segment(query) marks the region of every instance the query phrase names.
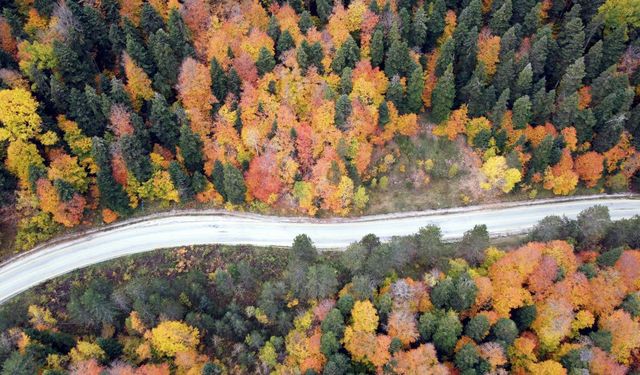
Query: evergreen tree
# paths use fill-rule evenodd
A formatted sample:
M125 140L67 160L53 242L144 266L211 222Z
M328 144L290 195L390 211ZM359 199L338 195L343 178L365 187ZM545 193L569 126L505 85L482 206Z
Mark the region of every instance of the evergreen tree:
M411 35L412 37L412 45L421 51L426 42L427 38L428 28L427 23L428 21L427 16L423 7L419 7L416 11L413 18Z
M316 0L316 8L318 16L323 23L327 22L332 12L332 1L330 0Z
M149 36L156 32L164 27L164 21L160 15L155 9L155 8L148 3L144 3L141 10L140 19L140 26L145 34L145 35Z
M224 102L228 91L227 86L227 77L222 67L218 61L215 57L213 57L210 64L211 88L213 94L219 102Z
M245 200L246 188L243 176L241 171L231 164L228 163L224 165L224 188L225 194L229 202L233 204L242 204Z
M566 67L573 63L583 55L583 48L585 41L584 25L578 15L573 15L563 26L558 36L558 42L557 65L554 70L554 76L559 77L563 74ZM580 5L574 5L571 13L574 13L575 9L576 8L580 9ZM571 15L567 14L567 18Z
M432 104L431 117L432 121L438 124L447 119L453 106L453 102L455 97L455 79L453 75L453 68L450 64L443 76L439 78L432 95Z
M89 82L94 73L94 70L87 60L81 57L81 55L75 50L65 43L56 40L53 44L53 52L55 59L57 62L57 68L66 84L77 87L82 87Z
M271 72L274 68L276 63L273 55L267 48L263 46L260 50L258 58L256 62L256 65L259 75L262 76L266 73ZM213 80L212 83L213 86Z
M460 88L464 87L470 78L476 65L477 61L478 48L477 44L478 38L478 29L474 26L466 35L460 49L456 51L457 57L457 62L455 65L456 88Z
M417 66L411 74L408 81L407 88L407 111L415 113L419 113L423 106L422 95L424 88L424 81L423 72L420 66Z
M384 35L381 29L377 28L374 32L372 37L371 44L371 63L373 67L380 67L383 61L385 52L384 45Z
M574 93L562 99L561 101L557 102L555 111L553 115L554 124L561 129L565 127L573 125L575 119L578 112L578 104L579 100L578 93L574 91Z
M347 122L352 110L351 101L348 96L343 94L337 100L335 106L335 113L334 118L335 124L340 130L345 130L347 126Z
M224 200L228 200L224 188L224 166L220 160L216 160L214 164L213 170L211 174L212 182L217 192L222 196Z
M463 101L468 105L469 114L475 117L483 115L490 109L490 105L487 100L491 99L485 95L485 83L488 79L485 70L483 62L478 62L471 78L466 85L461 91Z
M128 33L125 38L125 49L127 53L145 72L148 76L152 76L155 74L156 68L150 53L149 52L142 41L138 38Z
M425 12L429 14L427 24L428 32L427 39L425 47L426 50L430 50L435 46L438 39L442 34L444 30L445 26L445 19L447 8L445 0L434 0L431 7L431 12ZM429 3L425 2L425 6Z
M512 23L522 23L526 15L536 4L537 0L516 0L513 5L513 10Z
M400 113L405 113L405 103L404 90L401 84L398 75L397 77L392 78L388 87L386 95L386 100L392 102L396 108Z
M191 180L189 176L176 161L172 161L169 165L168 170L174 185L178 191L180 195L180 202L187 202L193 199L194 193L193 188L191 184Z
M498 125L502 123L503 116L507 109L507 105L510 97L510 89L508 88L501 92L501 94L492 109L491 114L489 118L493 124L497 124Z
M308 30L312 27L313 27L313 23L311 19L311 16L309 12L305 10L306 11L303 11L298 22L299 29L303 32L302 33L306 34Z
M190 32L178 10L174 9L170 9L167 29L175 55L176 54L178 61L183 61L185 57L195 56L195 50L192 43Z
M453 39L450 38L444 42L441 48L440 54L436 63L435 72L438 77L442 76L446 70L448 66L454 62L455 54L455 44Z
M532 105L529 96L526 95L519 98L514 102L513 109L513 123L514 129L524 129L529 123L531 119L531 107Z
M555 99L555 91L548 93L547 92L544 85L545 80L546 79L542 78L543 83L539 89L534 93L532 100L532 124L543 124L548 121L550 116L552 112Z
M342 72L344 68L355 68L355 66L360 60L360 50L356 43L354 39L349 35L345 41L340 47L336 53L335 57L331 63L331 67L334 72L338 74Z
M493 84L495 87L497 92L503 92L505 89L510 88L513 82L515 73L514 70L514 54L512 50L502 59L497 69L493 79Z
M172 88L176 85L179 68L179 63L171 45L170 37L164 30L160 29L149 37L149 48L155 64L157 68L157 72L153 77L153 86L155 90L159 92L164 96L170 98L173 93Z
M531 92L532 83L533 75L532 65L528 64L519 74L514 87L513 97L518 98L525 95L529 95Z
M410 66L409 62L411 61L409 54L409 49L405 40L393 39L391 43L385 59L385 63L384 70L387 77L393 77L397 75L402 76L407 76L407 70Z
M151 112L149 117L149 121L151 126L150 130L162 146L167 148L172 151L175 151L175 147L180 134L176 117L170 110L164 97L156 94L151 103Z
M227 78L227 92L233 94L237 98L239 98L241 93L241 88L242 82L235 68L231 67L229 70Z
M275 15L271 15L268 25L267 30L267 35L275 42L277 42L281 34L281 28L279 24Z
M339 89L340 87L340 93L345 95L349 95L351 93L352 89L352 69L348 67L345 67L342 71Z
M121 137L119 141L121 153L128 169L138 181L142 182L147 180L151 177L152 171L149 155L145 150L140 138L135 135L126 134Z
M598 77L602 70L601 68L604 64L603 63L603 41L599 40L591 47L585 56L585 65L586 79L590 82Z
M106 144L104 140L94 136L92 147L92 154L95 161L99 168L97 173L96 180L100 193L100 202L101 206L111 209L121 215L126 215L130 212L129 199L122 186L117 183L113 177L109 152Z
M579 111L576 117L574 122L577 134L578 144L581 144L585 142L591 142L593 137L594 132L593 130L596 124L596 119L591 108L586 108L586 109Z
M532 45L530 54L529 55L533 73L535 77L540 77L544 74L544 70L547 62L549 36L539 33L535 36L535 40Z
M182 125L180 129L180 137L178 143L180 148L180 152L183 158L185 166L189 172L201 171L203 167L203 154L202 150L203 144L199 135L195 133L186 125Z
M534 33L541 28L543 20L541 17L542 13L542 3L538 3L532 7L526 15L523 22L523 28L522 30L524 35L530 35Z
M384 101L379 105L378 110L378 126L382 129L389 123L390 119L389 109L386 101Z
M613 28L605 30L603 38L603 44L602 69L607 69L612 65L619 61L626 48L627 34L627 30L626 23Z
M560 82L558 86L557 93L558 97L561 99L571 94L579 89L582 85L582 81L585 76L585 69L584 58L581 57L568 67Z
M513 10L512 4L512 0L505 0L502 6L492 14L490 19L489 26L493 34L497 35L501 35L505 33L510 27L510 20L512 16Z
M407 41L411 41L412 37L411 16L407 8L401 8L398 12L399 22L399 30L402 40Z

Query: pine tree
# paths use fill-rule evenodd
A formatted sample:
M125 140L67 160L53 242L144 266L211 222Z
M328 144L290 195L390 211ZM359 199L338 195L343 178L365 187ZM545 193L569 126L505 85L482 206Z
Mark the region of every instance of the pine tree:
M510 88L513 82L515 73L514 70L514 54L512 50L502 59L497 69L493 79L493 83L496 88L497 92L503 92L505 89Z
M627 29L626 24L604 30L603 43L602 69L607 69L612 65L619 61L626 48L627 34Z
M171 41L169 36L164 30L160 29L149 37L149 49L158 71L153 78L153 87L165 97L171 97L173 93L172 90L176 85L179 68L179 64L176 56L171 46Z
M508 88L503 91L496 102L493 107L489 118L493 124L498 125L502 123L503 116L507 109L507 105L510 97L510 89Z
M513 10L512 4L512 0L505 0L502 6L492 14L490 19L489 26L493 34L497 35L501 35L505 33L510 27L510 20L512 16Z
M536 4L536 0L516 0L513 5L513 10L512 23L522 23L526 15Z
M256 65L259 75L262 76L266 73L271 72L274 68L276 63L274 57L271 53L266 47L261 47L258 58L256 62Z
M529 95L531 92L533 73L532 65L528 64L519 74L517 79L515 83L513 95L514 98L518 98L525 95Z
M318 16L324 24L325 23L327 22L332 12L332 4L331 6L332 1L330 0L316 0L316 8Z
M444 30L445 26L445 19L447 8L445 0L436 0L432 3L431 12L425 12L429 14L427 24L428 31L428 35L425 47L426 50L430 50L435 46L438 39L442 34ZM428 4L426 1L424 5Z
M107 145L102 138L94 137L92 143L92 154L95 161L98 166L98 170L96 180L100 193L100 205L114 211L121 215L125 215L129 214L131 210L129 206L129 199L122 186L117 183L113 177L110 157Z
M542 12L542 3L539 3L532 7L526 15L523 22L523 31L524 35L530 35L534 33L541 28L543 19L541 18Z
M455 76L456 80L456 87L461 88L468 82L475 68L477 60L478 48L477 42L478 40L478 29L474 26L466 35L460 49L457 50L457 62L454 66L456 72Z
M372 37L371 44L371 63L373 67L380 67L383 61L385 52L384 45L384 35L381 29L377 28L374 32Z
M334 118L335 124L339 129L344 130L346 129L348 119L351 113L352 108L351 101L348 96L343 94L337 100L335 106L335 113Z
M335 57L331 63L331 67L334 72L338 74L342 72L344 68L348 67L353 69L360 60L360 50L356 43L354 39L349 35L345 41L340 47L336 53Z
M556 108L553 114L553 120L555 125L560 129L569 126L574 123L574 121L578 112L578 104L579 100L577 91L570 95L565 97L560 101L556 104Z
M212 92L213 94L219 102L224 102L227 94L227 77L222 67L218 61L215 57L213 57L210 64L211 86Z
M405 113L405 103L404 90L401 84L398 76L395 76L390 82L386 94L386 100L392 102L396 108L400 113Z
M455 57L455 44L453 39L450 38L444 42L441 48L440 54L436 63L435 72L438 77L442 76L450 64L453 64Z
M179 12L175 9L171 9L169 15L167 29L173 49L179 61L183 61L187 57L191 57L195 56L195 50L192 43L190 32Z
M156 94L151 103L151 112L149 117L149 121L151 126L150 131L154 135L161 145L175 152L175 147L180 134L176 117L169 109L165 98L161 95Z
M201 171L203 167L203 154L202 150L203 144L198 134L195 134L187 125L183 125L180 129L180 136L179 141L180 153L184 161L184 164L188 171L192 173L196 171Z
M299 29L303 32L302 33L306 34L308 30L312 27L313 27L313 23L311 19L311 16L309 12L305 10L306 11L303 11L298 22Z
M401 8L398 13L399 21L399 30L402 40L407 41L411 41L412 39L411 15L409 14L409 10L406 8Z
M224 165L224 190L227 198L230 203L235 204L242 204L245 200L246 188L244 179L241 171L231 164L228 163Z
M352 89L352 69L348 67L347 67L342 70L342 72L340 82L340 93L345 95L349 95L351 93Z
M466 85L461 91L462 99L468 106L469 114L474 117L481 116L487 112L492 104L489 104L487 100L489 99L485 94L485 83L488 79L485 70L483 62L478 62L471 78Z
M566 71L561 80L558 86L557 93L558 97L561 99L571 94L579 89L582 85L582 81L585 76L585 69L584 58L582 57L577 59L574 63L567 67Z
M389 123L390 119L389 109L386 101L384 101L379 105L378 110L378 126L382 129Z
M583 48L585 41L584 25L578 15L575 15L566 22L558 36L558 44L557 65L554 69L554 76L559 77L563 74L565 69L583 55ZM580 6L575 4L570 13L575 13L576 8L579 12ZM567 17L571 16L567 13Z
M532 105L529 96L526 95L519 98L514 102L513 109L513 123L514 129L524 129L529 123L531 119L531 107Z
M409 50L406 41L398 39L393 39L391 43L385 59L385 65L384 70L387 77L393 77L397 75L402 76L406 76L410 61Z
M432 95L432 105L431 118L434 123L441 123L447 119L453 106L453 102L455 97L455 79L453 75L453 68L450 64L443 76L439 78Z
M140 138L135 135L126 134L121 137L119 141L121 152L127 166L127 168L134 176L138 181L142 182L147 180L151 177L152 169L149 156L146 152L143 144Z
M413 18L412 27L412 45L420 50L422 50L426 42L428 30L427 23L428 20L425 12L423 7L419 7L416 11Z
M423 72L420 66L417 66L411 74L408 81L407 88L407 111L415 113L419 113L423 106L422 95L424 88L424 81Z
M168 170L169 173L174 186L176 187L180 195L180 202L187 202L193 199L194 191L191 183L191 179L189 176L176 161L172 161L169 165Z
M220 160L216 160L214 164L213 170L211 174L212 182L214 186L218 193L222 196L224 200L228 200L224 188L224 166Z
M231 67L229 70L227 77L227 89L228 93L235 95L236 99L240 97L242 86L241 88L242 82L235 68Z
M155 74L156 68L150 53L149 52L142 41L138 40L138 38L128 33L125 38L126 42L125 45L125 49L127 53L135 62L139 66L143 69L148 76L152 76Z
M532 122L535 124L543 124L548 121L551 114L553 110L553 106L555 99L555 91L548 93L545 88L544 83L534 94L532 100ZM543 77L541 80L545 80Z
M53 46L53 51L57 64L57 68L63 79L66 84L77 87L82 87L89 82L94 73L93 69L86 60L82 58L76 51L65 43L58 41L54 41Z
M531 50L529 55L533 73L535 77L540 77L544 74L544 70L547 62L548 50L548 46L549 36L544 34L539 33L535 35L535 40L532 45Z
M141 10L140 19L140 26L145 34L145 35L149 36L156 32L164 27L164 21L155 9L155 8L148 3L144 3Z
M275 42L277 42L281 34L281 29L279 24L275 15L271 15L268 25L267 30L267 35Z
M604 64L603 63L603 41L599 40L591 47L585 56L585 66L586 78L588 82L590 82L599 76L602 70L601 68Z
M286 30L281 33L277 43L276 49L279 56L282 56L282 53L291 49L295 47L295 43L292 36L288 30Z

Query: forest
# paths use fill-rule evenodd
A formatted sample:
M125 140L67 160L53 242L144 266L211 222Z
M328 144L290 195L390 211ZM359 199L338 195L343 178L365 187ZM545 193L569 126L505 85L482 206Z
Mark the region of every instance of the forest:
M296 0L284 1L133 0L0 0L0 200L4 249L25 250L68 227L112 222L132 214L185 205L309 215L358 215L366 210L372 196L390 197L402 186L421 187L418 197L439 179L451 186L463 185L454 205L482 202L477 196L488 193L495 199L515 192L532 199L540 193L565 196L587 188L589 192L624 191L638 188L640 125L640 4L634 0ZM458 160L468 160L467 183L451 180L464 169ZM448 147L458 153L442 153Z
M640 373L640 250L640 217L612 221L605 206L595 206L584 211L575 220L554 216L545 218L525 237L491 242L483 225L471 229L457 243L443 242L439 227L427 226L414 235L383 242L369 234L342 252L318 252L307 235L299 235L289 249L211 246L163 250L116 260L71 273L23 294L0 307L0 375L106 375L319 374L573 374L616 375Z

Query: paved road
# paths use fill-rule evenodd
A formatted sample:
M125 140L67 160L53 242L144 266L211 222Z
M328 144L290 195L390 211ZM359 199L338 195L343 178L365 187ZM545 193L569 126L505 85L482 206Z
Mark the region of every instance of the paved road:
M578 198L570 201L556 200L541 201L533 204L517 203L372 216L353 219L318 220L314 219L290 218L219 212L180 213L122 223L47 244L4 263L0 268L0 303L31 287L73 270L122 256L163 248L200 244L247 244L265 246L289 246L296 235L304 233L310 236L318 248L327 249L343 248L369 233L373 233L384 239L399 235L408 235L429 224L439 225L446 239L459 238L476 224L486 224L492 236L520 233L530 228L546 216L555 214L575 218L579 212L595 204L608 205L612 219L625 218L640 214L640 200L625 196L619 197L605 196L598 198Z

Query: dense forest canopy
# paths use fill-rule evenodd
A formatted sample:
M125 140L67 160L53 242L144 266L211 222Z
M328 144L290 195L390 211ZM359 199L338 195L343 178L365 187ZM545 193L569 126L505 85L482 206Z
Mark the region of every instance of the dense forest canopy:
M636 147L640 139L640 40L640 5L635 0L387 0L316 0L216 2L205 0L97 0L93 1L1 0L0 27L0 192L19 226L16 249L28 248L63 227L73 227L99 215L107 223L128 215L139 206L196 202L230 207L244 205L263 210L273 206L291 213L348 215L365 209L372 191L386 188L391 164L412 152L411 145L419 135L459 141L477 161L475 189L503 194L518 190L533 196L541 189L561 195L572 194L579 185L624 192L636 183L640 160ZM457 175L459 167L436 153L398 168L417 184L428 184L432 177Z
M575 220L552 216L541 221L526 239L507 245L492 245L483 226L477 226L456 243L444 243L439 228L430 225L414 235L383 242L369 234L340 253L318 253L307 235L298 236L289 249L214 246L163 250L114 261L70 274L29 292L0 307L0 375L42 375L257 374L493 374L579 374L610 375L637 374L640 370L640 250L640 226L640 217L612 222L605 207L597 206L582 212Z

